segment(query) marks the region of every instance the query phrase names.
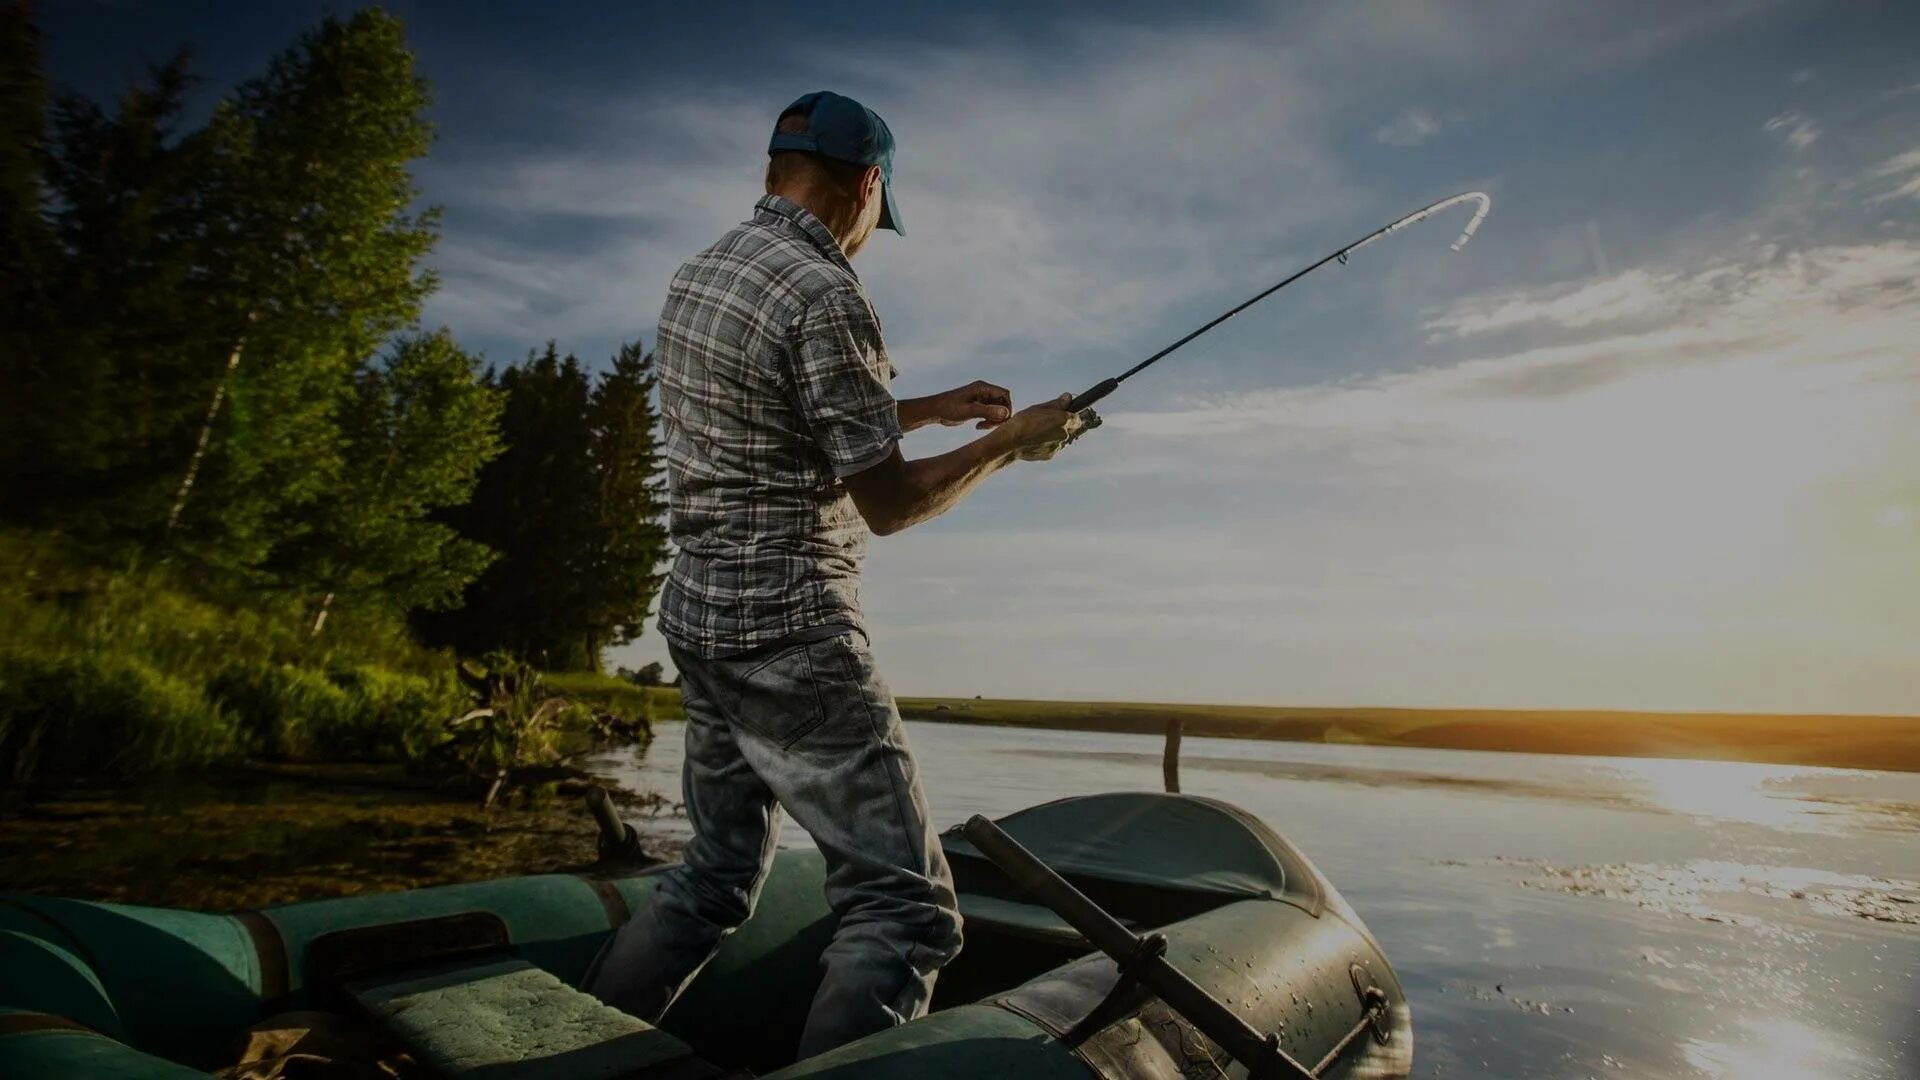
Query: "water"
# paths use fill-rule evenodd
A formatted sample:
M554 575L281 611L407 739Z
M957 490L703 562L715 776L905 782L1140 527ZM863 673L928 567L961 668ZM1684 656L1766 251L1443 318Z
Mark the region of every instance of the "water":
M1415 1016L1417 1077L1920 1077L1920 775L1758 765L1337 746L1189 738L1183 746L1183 789L1230 801L1260 816L1291 838L1326 872L1376 933L1407 987ZM944 826L979 811L996 816L1062 795L1161 786L1158 737L908 723L937 820ZM599 764L638 789L677 794L681 725L666 723L645 759L609 758ZM685 819L662 814L658 827L685 836ZM807 837L789 824L781 843L804 846Z

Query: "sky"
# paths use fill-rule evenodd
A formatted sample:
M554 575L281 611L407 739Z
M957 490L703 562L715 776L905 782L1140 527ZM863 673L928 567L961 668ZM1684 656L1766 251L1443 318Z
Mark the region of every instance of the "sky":
M904 237L881 233L855 261L886 329L902 397L988 378L1027 402L1085 389L1293 270L1430 201L1467 189L1490 193L1493 211L1469 247L1447 250L1467 210L1407 230L1274 296L1130 383L1101 408L1107 424L1054 460L1007 469L945 517L873 543L863 598L881 667L900 694L1280 704L1920 713L1920 4L1738 0L1596 4L1413 0L1386 3L676 5L395 3L434 90L438 142L417 173L423 200L446 208L427 320L500 363L549 340L599 365L625 340L649 342L672 270L752 211L773 118L800 93L831 87L871 105L894 129ZM193 44L210 95L253 73L331 5L51 1L43 15L51 74L82 92L109 95L180 44ZM666 654L653 627L611 659L632 667ZM950 449L971 430L912 434L909 457Z

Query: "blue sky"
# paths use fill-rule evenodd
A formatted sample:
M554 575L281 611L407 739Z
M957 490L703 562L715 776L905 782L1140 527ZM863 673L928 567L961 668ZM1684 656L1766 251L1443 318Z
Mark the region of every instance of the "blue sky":
M874 544L866 599L881 661L900 692L1280 703L1920 712L1920 88L1920 8L1910 3L1715 2L1546 5L1463 1L1355 5L863 5L397 4L435 90L439 144L418 172L425 199L447 208L428 318L501 361L549 339L597 363L634 336L648 341L670 271L751 209L772 116L795 95L824 86L857 96L888 118L900 141L896 182L909 236L880 235L859 258L908 396L988 377L1027 401L1085 387L1316 256L1434 198L1475 187L1493 194L1493 215L1463 253L1447 251L1458 218L1424 225L1311 277L1205 338L1110 399L1109 425L1052 463L1016 466L946 518ZM178 43L194 43L212 91L255 71L324 8L320 4L49 4L49 63L57 79L103 94ZM653 632L619 657L629 664L665 654ZM909 454L945 449L959 431L913 438Z

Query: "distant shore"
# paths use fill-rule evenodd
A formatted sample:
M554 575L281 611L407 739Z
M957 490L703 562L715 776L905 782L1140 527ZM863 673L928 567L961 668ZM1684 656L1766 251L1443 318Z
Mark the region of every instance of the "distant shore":
M1680 758L1896 771L1920 772L1920 716L1888 716L1518 710L1279 707L948 698L902 698L897 702L904 718L924 721L1160 735L1174 717L1182 720L1184 736L1264 739L1302 742L1594 756Z

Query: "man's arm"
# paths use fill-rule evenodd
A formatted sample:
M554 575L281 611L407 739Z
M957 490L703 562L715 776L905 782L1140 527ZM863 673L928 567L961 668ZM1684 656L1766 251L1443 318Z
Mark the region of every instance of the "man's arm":
M1004 422L1011 416L1011 397L1007 389L982 380L978 380L967 385L941 393L918 398L902 399L897 402L897 416L902 431L910 431L934 423L953 426L977 419L977 428L985 430Z
M909 461L904 458L896 443L890 455L880 463L843 480L868 527L878 535L890 535L935 517L954 506L984 478L1017 459L1041 460L1056 452L1079 424L1078 418L1064 408L1071 395L1063 395L1061 399L1027 408L978 439L943 455Z

